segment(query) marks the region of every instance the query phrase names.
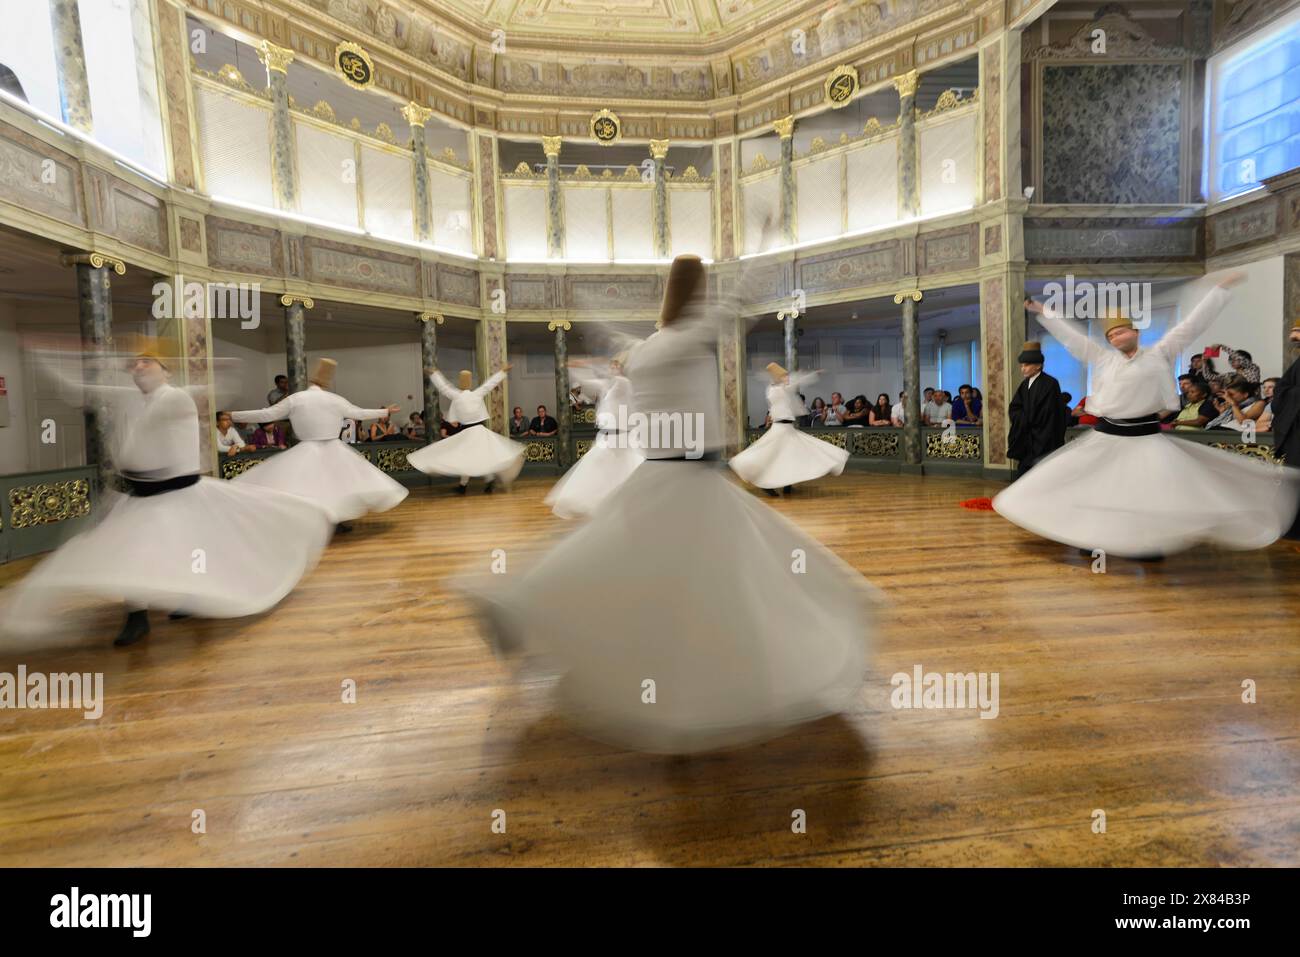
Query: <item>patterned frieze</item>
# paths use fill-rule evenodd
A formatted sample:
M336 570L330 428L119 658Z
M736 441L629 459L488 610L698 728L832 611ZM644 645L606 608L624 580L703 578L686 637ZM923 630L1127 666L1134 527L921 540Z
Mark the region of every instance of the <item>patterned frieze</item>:
M1243 205L1210 215L1205 222L1206 256L1215 256L1272 241L1279 236L1281 204L1279 196L1271 194Z
M166 255L169 251L169 243L166 205L163 200L91 165L83 165L87 196L88 228L111 235L125 243Z
M815 255L799 260L796 264L797 286L809 295L865 286L901 277L905 271L904 240L896 239L849 249Z
M922 234L917 237L916 253L917 275L928 275L977 267L979 263L978 241L979 237L979 223L969 223L964 225Z
M1049 264L1095 261L1144 261L1187 262L1199 260L1203 256L1202 223L1200 216L1163 218L1079 217L1026 218L1024 225L1026 259L1031 262Z
M306 277L308 282L416 297L421 295L419 259L394 253L359 249L354 245L339 243L308 236L304 241Z
M444 302L474 307L480 305L480 287L479 274L475 270L439 263L434 270L434 285L425 294Z
M599 276L565 276L562 285L564 305L575 310L604 310L653 309L658 307L662 299L662 279L657 275L642 275L615 278Z
M209 267L235 272L273 276L284 275L284 251L280 231L272 228L209 215L205 217Z
M85 204L79 160L8 124L0 123L0 199L26 210L36 212L75 226L84 226L86 222Z

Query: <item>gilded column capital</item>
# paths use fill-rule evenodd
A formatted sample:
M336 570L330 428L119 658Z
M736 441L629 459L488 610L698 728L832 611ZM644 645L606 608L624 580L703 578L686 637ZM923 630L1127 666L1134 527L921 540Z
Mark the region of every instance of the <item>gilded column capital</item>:
M919 79L919 74L917 70L912 70L905 74L893 78L893 83L899 94L900 98L915 95Z
M547 323L547 331L554 331L558 328L561 328L566 331L570 331L572 327L571 322L567 320L552 320Z
M433 114L433 110L412 101L401 109L401 113L411 127L419 126L423 127Z
M649 142L649 147L652 158L657 159L664 159L669 148L669 139L658 140L652 139Z
M893 299L896 304L902 304L905 299L910 299L915 302L920 302L924 296L920 289L914 289L912 290L904 290L894 295Z
M305 308L309 309L314 308L314 302L310 297L287 294L280 295L279 300L282 306L289 307L295 302L301 303Z
M547 158L558 157L560 153L562 142L562 136L542 136L543 149Z
M126 271L126 265L123 260L94 251L64 254L60 256L61 265L70 266L78 264L87 264L94 268L110 267L117 275L124 275Z
M445 317L441 312L435 311L427 311L418 314L417 318L419 322L426 323L430 321L435 321L439 326L445 322Z
M792 114L782 118L778 119L773 122L773 127L781 139L787 139L793 136L794 118Z
M269 71L274 71L287 74L287 67L295 58L293 50L275 45L266 40L262 40L259 46L258 58Z

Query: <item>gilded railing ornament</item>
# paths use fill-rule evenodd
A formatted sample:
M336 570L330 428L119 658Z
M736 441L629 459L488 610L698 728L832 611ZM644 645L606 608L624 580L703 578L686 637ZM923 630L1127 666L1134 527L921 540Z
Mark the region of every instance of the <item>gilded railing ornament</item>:
M971 97L963 98L956 89L948 89L943 92L938 99L934 108L924 113L925 117L937 115L949 110L974 103L977 98L978 90L973 91Z
M388 123L380 122L375 130L375 136L383 141L392 145L396 145L396 139L393 131Z
M85 478L68 481L44 483L33 486L18 486L10 489L9 494L12 528L19 529L51 524L90 515L89 482Z

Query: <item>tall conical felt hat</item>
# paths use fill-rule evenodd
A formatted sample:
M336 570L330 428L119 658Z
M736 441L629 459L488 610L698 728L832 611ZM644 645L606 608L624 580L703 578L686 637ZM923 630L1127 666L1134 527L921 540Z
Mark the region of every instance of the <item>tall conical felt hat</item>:
M1034 364L1042 364L1045 360L1041 350L1041 343L1038 341L1026 341L1023 346L1017 361L1021 363Z
M681 254L673 260L665 287L660 319L660 324L665 327L676 321L685 306L702 291L704 268L699 255Z
M309 377L309 382L314 383L324 389L332 388L337 363L334 359L327 358L318 358Z
M780 382L788 373L782 366L775 362L771 362L767 364L766 369L774 382Z
M473 386L473 380L472 373L468 370L461 370L459 374L459 387L463 390L470 390Z
M133 358L150 358L169 371L179 358L179 349L175 340L167 337L156 337L139 334L130 334L121 338L118 343L123 353L128 354Z
M1109 310L1102 316L1104 335L1108 336L1109 332L1114 329L1123 327L1133 329L1133 322L1119 310Z

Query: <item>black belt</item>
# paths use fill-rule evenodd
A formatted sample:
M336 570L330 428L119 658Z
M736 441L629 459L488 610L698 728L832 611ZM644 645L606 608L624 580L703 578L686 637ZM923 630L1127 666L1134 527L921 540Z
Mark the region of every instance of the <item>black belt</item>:
M1139 436L1157 434L1161 431L1159 419L1153 416L1128 419L1112 419L1100 416L1094 427L1097 431L1107 434L1121 436Z
M138 497L147 497L192 486L198 482L200 477L197 473L158 481L145 481L122 476L128 494Z
M778 420L773 420L773 424L796 424L796 421L793 419L782 419Z
M616 435L621 434L621 430L617 429L612 429L598 428L597 430L598 434L605 435Z
M722 455L721 450L715 450L710 452L706 452L695 458L690 458L686 452L681 452L683 454L666 457L645 458L645 462L671 462L669 463L682 462L721 461Z

